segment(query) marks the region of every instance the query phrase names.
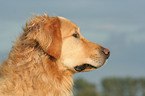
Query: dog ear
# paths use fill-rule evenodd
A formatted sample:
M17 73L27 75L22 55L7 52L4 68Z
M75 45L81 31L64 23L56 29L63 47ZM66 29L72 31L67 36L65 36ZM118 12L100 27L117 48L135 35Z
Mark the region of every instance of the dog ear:
M54 31L52 33L52 41L47 51L46 52L51 56L56 58L57 59L60 57L61 53L62 43L62 39L60 29L60 22L58 18L55 18L53 21L52 26L51 24L52 28L51 26L52 30L50 31ZM48 26L46 29L49 28Z
M38 31L40 32L38 32L36 40L37 40L42 48L46 53L52 57L55 57L53 58L57 59L59 58L61 54L62 40L60 29L60 22L58 18L59 17L51 17L53 18L48 18L50 19L43 21L45 22L41 22L39 30Z

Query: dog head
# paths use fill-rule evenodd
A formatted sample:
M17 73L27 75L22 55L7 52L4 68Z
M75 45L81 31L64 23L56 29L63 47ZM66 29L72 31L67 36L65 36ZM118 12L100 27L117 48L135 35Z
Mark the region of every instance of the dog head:
M56 63L59 66L65 70L70 70L75 73L76 72L80 72L94 70L100 67L105 63L108 58L110 54L110 51L107 49L99 45L94 43L87 40L80 34L79 27L72 22L62 17L50 17L47 15L43 16L37 16L33 19L31 19L31 23L26 25L27 29L27 30L24 35L27 34L29 39L34 39L41 47L41 48L44 52L46 54L51 58L54 58ZM28 35L29 31L33 31L33 34L29 34Z
M109 50L99 45L94 43L87 40L80 34L79 27L72 22L62 17L59 17L60 23L61 21L61 26L62 42L62 50L60 58L60 60L63 66L67 69L71 70L75 72L80 72L94 70L102 66L106 61L109 58L110 52Z

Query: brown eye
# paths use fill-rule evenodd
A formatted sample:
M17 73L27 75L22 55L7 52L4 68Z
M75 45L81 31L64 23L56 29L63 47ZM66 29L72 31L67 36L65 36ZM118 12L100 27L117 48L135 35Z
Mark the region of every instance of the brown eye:
M78 33L74 33L73 35L75 38L79 38L80 37Z

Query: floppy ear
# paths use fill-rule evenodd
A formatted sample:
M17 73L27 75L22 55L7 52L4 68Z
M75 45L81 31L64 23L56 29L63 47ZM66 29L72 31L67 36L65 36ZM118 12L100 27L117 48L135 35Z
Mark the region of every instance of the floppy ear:
M60 22L58 18L56 18L52 21L54 21L52 25L52 32L53 30L52 35L52 41L50 45L50 46L46 52L50 55L56 58L57 59L60 57L61 53L62 43L62 39L60 29ZM48 26L46 29L49 28Z
M61 54L62 40L60 29L60 22L58 18L59 17L51 17L53 18L48 18L50 19L43 21L45 22L41 22L40 27L38 31L39 31L37 35L36 39L39 43L43 50L49 55L55 58L56 59L58 59L59 58Z

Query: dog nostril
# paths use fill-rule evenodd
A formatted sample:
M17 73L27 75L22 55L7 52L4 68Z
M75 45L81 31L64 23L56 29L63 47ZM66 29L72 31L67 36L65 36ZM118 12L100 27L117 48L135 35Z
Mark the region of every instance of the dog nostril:
M106 48L105 49L104 47L103 52L105 55L107 59L108 59L110 55L110 51Z

